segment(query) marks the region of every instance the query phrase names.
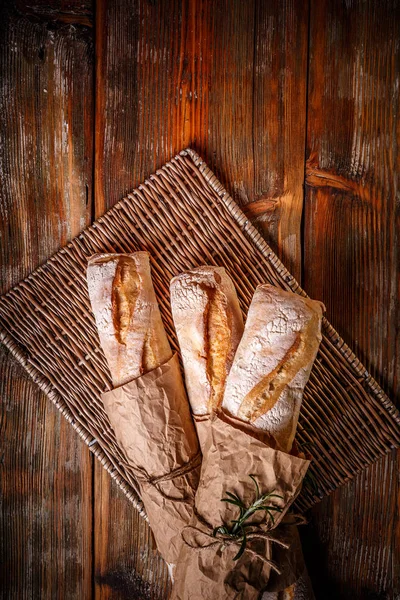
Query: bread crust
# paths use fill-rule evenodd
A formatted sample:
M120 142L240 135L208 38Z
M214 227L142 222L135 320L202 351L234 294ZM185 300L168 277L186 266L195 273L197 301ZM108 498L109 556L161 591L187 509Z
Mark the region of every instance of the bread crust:
M87 270L88 291L101 343L111 374L114 387L119 386L157 367L170 359L172 354L162 321L151 278L149 255L146 251L129 254L96 254L89 259Z
M220 406L227 376L243 331L243 320L234 285L223 267L202 266L180 274L172 279L170 286L172 314L183 360L187 390L193 413L197 415L209 414Z
M268 284L264 284L257 287L249 309L244 333L238 348L226 385L222 407L230 414L252 424L258 429L265 430L273 436L283 450L290 451L296 431L303 391L306 384L321 341L321 325L323 306L320 302L305 298L291 292L287 292Z

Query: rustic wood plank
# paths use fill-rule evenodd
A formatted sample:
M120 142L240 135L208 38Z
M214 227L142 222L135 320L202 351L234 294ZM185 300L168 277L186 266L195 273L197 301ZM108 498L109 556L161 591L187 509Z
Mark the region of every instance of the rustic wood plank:
M184 147L193 145L202 151L206 148L208 92L211 83L210 64L211 2L173 0L168 2L152 3L144 1L100 0L97 6L96 29L98 42L96 48L97 63L96 80L97 99L96 114L96 215L101 214Z
M2 152L1 175L2 244L0 248L2 293L15 284L77 233L90 221L91 213L92 146L91 41L86 28L68 26L57 29L57 25L37 22L14 13L10 17L7 8L2 18L2 77L1 114L2 138L9 140Z
M287 0L282 2L258 2L256 6L253 108L254 170L254 194L252 198L255 202L247 206L247 214L266 235L268 241L295 277L301 280L301 225L303 202L304 157L306 129L306 103L309 3Z
M97 217L138 184L168 157L181 148L164 147L164 143L171 145L172 140L164 137L163 132L170 122L171 114L166 115L165 98L162 93L162 82L168 94L172 94L172 86L179 68L179 39L180 3L170 2L169 6L114 0L113 2L99 1L96 7L96 62L95 211ZM147 525L112 482L101 466L95 465L95 508L96 522L102 525L94 530L95 598L101 600L134 597L162 598L168 596L169 582L165 564L157 552L154 540ZM159 105L163 106L162 116L167 122L159 125Z
M305 94L308 14L295 0L278 3L198 0L174 0L155 3L136 0L98 0L96 7L96 98L95 181L96 217L100 215L145 178L183 148L190 146L200 153L235 197L271 236L296 273L300 275L300 233L305 134ZM156 595L166 587L166 573L149 537L148 527L115 491L100 467L96 466L96 521L101 520L105 525L95 530L96 598L124 598L130 585L135 585L134 571L149 583L148 592ZM152 559L144 571L139 559L141 539L148 539ZM274 214L259 203L272 197ZM248 203L258 199L255 209ZM271 89L271 81L277 80L276 88Z
M311 1L309 100L305 214L304 287L312 296L323 300L327 307L327 316L345 339L358 353L372 374L394 399L399 395L399 353L397 329L399 321L398 291L399 287L398 250L399 213L397 200L398 176L397 130L399 70L398 37L400 17L397 3L387 0L377 3L372 0L339 3L332 0ZM399 529L398 508L396 504L399 488L398 474L399 464L395 454L368 469L349 485L339 490L315 509L315 537L312 552L324 557L313 583L323 598L397 598L400 592L399 583Z
M75 235L90 221L92 186L92 133L93 128L92 35L80 23L86 2L79 2L79 10L72 1L61 19L58 12L60 3L43 5L19 1L2 3L0 22L0 123L2 139L8 141L0 146L0 257L1 293L10 288ZM1 455L1 596L8 600L30 598L90 598L92 591L92 460L89 452L69 425L25 373L2 347L0 353L0 370L3 376L0 381L2 446ZM74 25L66 24L67 17Z
M88 451L63 417L44 394L40 392L23 368L2 349L0 353L0 394L1 402L0 425L2 443L1 452L1 519L0 530L1 578L0 597L8 600L65 598L70 599L91 598L92 584L92 463Z
M163 600L169 596L170 584L166 565L157 552L154 539L149 526L132 506L130 502L98 462L95 465L95 546L94 550L95 564L95 600L126 600L134 598L138 600Z
M184 147L191 146L200 153L239 203L247 208L249 216L267 232L273 244L290 267L300 276L300 230L303 190L308 17L308 8L295 0L286 0L282 3L252 2L175 1L155 3L133 1L128 2L100 2L97 9L96 202L96 211L98 215ZM266 199L271 201L265 205L259 203ZM254 208L249 203L258 200Z
M302 151L304 140L305 65L308 6L295 0L281 3L186 1L157 3L98 2L97 103L96 119L97 215L183 147L191 145L202 154L251 217L262 226L289 267L299 276ZM395 204L395 152L398 70L396 40L399 18L393 2L311 3L311 59L308 138L305 288L326 302L331 319L352 345L362 353L370 369L390 393L399 391L396 340L396 310L398 210ZM18 14L7 4L3 20L2 79L16 84L15 89L3 87L2 126L10 147L0 153L3 183L1 265L3 288L8 289L87 223L91 216L91 64L88 57L91 8L77 2L64 3L18 3ZM22 480L23 499L6 488L3 545L27 535L34 545L19 543L11 557L8 584L12 581L11 597L64 595L90 597L88 567L81 578L77 563L89 554L90 529L86 512L86 538L68 540L69 520L76 522L79 484L84 500L90 497L90 461L86 451L64 423L6 355L3 396L7 402L6 439L20 427L22 435L11 439L3 462L8 470L18 455L22 466L28 464L28 423L37 416L40 438L35 439L33 457L39 457L39 474L12 467L13 476ZM400 526L395 502L398 485L396 463L388 457L316 509L316 540L326 553L320 573L332 583L331 592L319 587L317 569L314 584L334 598L399 593L399 533ZM150 543L150 532L97 464L96 469L96 495L105 507L96 502L96 519L104 525L96 534L96 596L103 598L137 594L161 597L166 593L165 569ZM68 542L55 545L46 512L37 502L51 499L51 521L59 517L61 494L76 490L74 509L65 508L59 527ZM44 547L56 552L57 559L52 569L32 558ZM61 441L50 457L44 454L52 427ZM7 522L8 511L14 512L23 501L25 511L19 520ZM60 487L50 492L53 464L62 472L57 481ZM62 469L65 458L74 465L72 483ZM106 516L112 515L120 537L116 543ZM140 570L141 552L151 547L145 567ZM82 470L82 482L74 470L79 462ZM28 517L37 510L42 515L37 521ZM133 566L140 577L126 575ZM32 417L32 401L39 405ZM73 554L75 565L67 561Z
M249 214L265 228L284 260L299 275L299 235L301 150L304 139L304 60L307 13L303 3L246 3L176 2L165 3L98 3L97 99L96 123L97 215L181 148L190 144L204 156ZM312 4L310 110L308 143L305 287L314 295L324 298L333 322L370 362L370 369L390 392L398 390L393 309L385 316L385 306L392 306L397 277L394 234L399 221L393 200L394 148L385 149L385 140L394 140L396 79L393 75L397 17L388 1L380 13L374 3ZM21 94L25 103L24 134L8 152L22 165L19 177L12 178L13 170L4 159L4 187L10 191L1 205L8 225L2 234L2 272L6 290L88 222L91 212L91 121L76 119L76 98L86 117L91 114L91 94L81 96L60 70L62 52L55 49L60 38L75 47L80 25L90 26L90 11L66 14L60 2L49 7L38 3L26 8L18 2L24 24L8 49L4 68L32 74L24 87L19 86L2 113L6 136L19 119L18 110ZM331 584L330 597L364 597L369 594L395 594L398 589L398 535L391 546L397 484L395 464L388 457L316 510L316 539L326 553L320 572ZM127 593L163 595L166 589L165 569L152 548L146 568L140 571L140 556L149 540L149 530L132 512L98 464L96 468L96 496L106 507L96 503L96 515L102 524L112 514L118 531L124 529L117 544L106 524L96 534L96 596L125 598ZM88 88L87 56L71 53L65 69L74 69L84 93ZM44 591L60 589L56 564L53 570L46 568ZM68 114L66 135L52 137L61 114ZM35 392L21 385L19 371L14 386L30 403ZM37 595L40 578L27 574L28 594ZM74 597L70 570L64 580L67 597ZM56 209L49 218L50 197L64 218L59 225ZM311 266L316 255L321 259L325 276ZM68 111L60 98L59 89L71 96ZM370 245L359 225L376 234ZM132 565L143 578L126 577ZM59 25L73 22L79 28L59 30ZM42 111L56 114L42 125ZM23 557L23 565L33 557L29 547ZM378 315L369 332L369 313ZM78 140L78 152L69 152L73 140ZM44 464L49 468L57 460L63 465L61 456ZM50 80L49 88L41 86L46 75ZM376 81L379 99L372 98ZM50 27L39 29L44 18ZM46 100L49 89L58 93ZM362 490L373 489L372 499ZM42 526L41 536L51 534ZM382 530L384 543L375 533ZM14 598L23 590L24 579ZM148 575L156 568L155 580ZM314 570L317 589L319 572ZM328 271L338 277L325 278ZM31 220L20 218L29 212Z

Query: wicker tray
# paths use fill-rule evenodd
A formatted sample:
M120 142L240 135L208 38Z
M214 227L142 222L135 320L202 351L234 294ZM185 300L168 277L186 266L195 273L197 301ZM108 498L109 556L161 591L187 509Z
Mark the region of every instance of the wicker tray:
M96 252L128 252L144 249L150 250L153 276L162 314L173 347L177 348L170 312L168 287L170 278L182 270L204 263L223 265L234 280L243 310L247 311L255 286L263 281L306 295L199 156L191 150L185 150L173 159L11 291L0 299L0 338L69 421L139 511L145 517L136 482L124 467L124 460L99 398L101 392L110 387L110 377L100 346L88 298L85 276L87 257ZM304 510L348 480L361 470L400 443L400 417L394 406L349 348L325 318L323 325L324 338L304 396L297 439L313 457L311 474L297 502L297 509Z

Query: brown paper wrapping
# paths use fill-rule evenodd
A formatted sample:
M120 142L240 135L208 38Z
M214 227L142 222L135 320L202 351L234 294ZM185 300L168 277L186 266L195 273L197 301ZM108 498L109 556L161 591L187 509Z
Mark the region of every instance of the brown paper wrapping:
M172 594L173 600L204 600L237 599L250 600L258 598L262 590L279 590L291 585L299 576L304 568L297 528L287 511L301 489L301 483L309 465L309 461L284 453L245 431L239 430L221 418L213 417L209 424L209 434L204 445L204 456L199 487L196 495L195 512L188 527L182 531L184 542L175 573L175 583ZM255 476L262 493L271 492L280 495L284 499L274 498L274 504L282 508L282 513L276 513L275 524L271 526L270 535L290 545L289 549L282 548L279 544L263 539L255 539L247 544L251 551L246 550L239 560L232 561L240 548L236 545L224 545L211 535L213 529L238 517L238 508L221 501L227 491L235 493L247 504L254 500L254 484L248 474ZM271 560L278 565L282 573L278 576L269 565L253 554L251 550ZM265 522L264 512L253 515L254 523Z
M205 447L209 432L210 424L210 419L211 415L192 415L194 422L199 443L202 454L204 454Z
M125 454L127 465L132 471L139 483L141 495L158 548L164 559L169 563L176 563L182 546L181 530L191 519L195 493L199 480L201 457L199 446L180 370L178 359L176 353L168 362L140 377L102 395L104 406L116 435L118 443Z

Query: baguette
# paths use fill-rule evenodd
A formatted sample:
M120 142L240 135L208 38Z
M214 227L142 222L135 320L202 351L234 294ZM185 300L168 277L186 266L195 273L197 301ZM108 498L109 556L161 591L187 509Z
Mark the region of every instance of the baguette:
M243 331L243 320L234 285L223 267L202 266L183 273L172 279L170 286L172 315L181 351L184 368L186 385L193 415L206 415L216 410L221 404L226 380Z
M264 430L274 437L279 447L288 453L291 449L296 431L304 388L306 384L321 341L321 324L323 305L319 302L277 288L268 284L264 284L257 287L250 306L243 336L237 350L233 364L227 380L222 406L227 413L244 421L252 423L256 429Z
M138 252L131 254L97 254L88 259L87 278L89 295L101 343L111 374L113 385L117 387L154 369L169 360L173 355L164 329L151 278L149 256L148 252Z

